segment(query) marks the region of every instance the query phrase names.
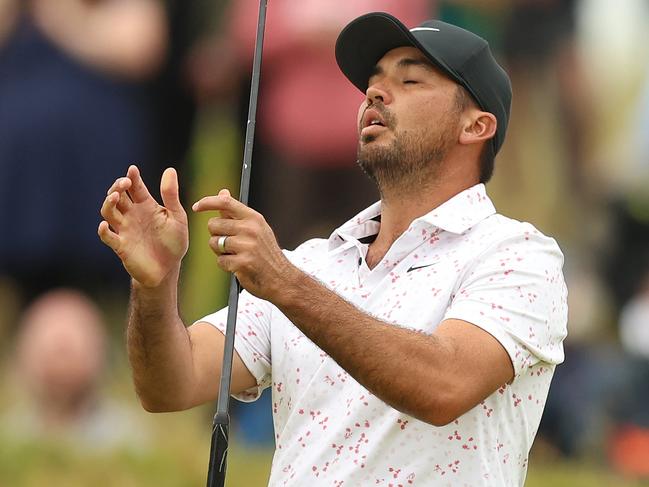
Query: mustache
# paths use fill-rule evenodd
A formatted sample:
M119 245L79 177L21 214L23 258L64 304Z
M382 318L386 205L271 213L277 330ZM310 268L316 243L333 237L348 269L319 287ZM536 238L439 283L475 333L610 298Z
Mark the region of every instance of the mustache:
M374 102L367 105L364 109L361 117L361 121L364 120L365 114L367 110L371 108L377 111L382 118L386 127L393 130L396 124L396 119L394 115L388 110L382 102Z

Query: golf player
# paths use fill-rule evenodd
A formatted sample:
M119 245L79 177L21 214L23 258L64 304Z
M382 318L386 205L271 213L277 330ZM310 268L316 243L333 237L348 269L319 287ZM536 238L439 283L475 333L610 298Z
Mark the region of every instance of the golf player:
M506 134L511 96L510 81L481 37L434 19L410 30L389 14L371 13L353 20L339 35L335 54L341 70L364 95L358 114L358 164L377 183L382 200L353 217L325 239L310 240L293 251L281 251L263 216L223 191L194 203L193 211L219 211L209 222L209 243L221 268L235 274L245 290L240 295L232 381L232 394L242 400L254 400L264 388L271 387L276 447L269 484L273 486L348 486L523 485L527 469L529 452L538 426L555 366L562 362L567 313L562 254L555 241L530 225L498 215L484 188ZM162 207L151 197L135 165L111 186L102 208L98 235L116 252L133 279L128 328L128 350L138 396L147 411L178 411L216 399L227 310L219 310L186 328L178 313L177 290L181 261L188 247L187 217L179 198L176 171L167 168L161 179ZM313 93L313 104L303 107L318 118L318 106L336 93ZM327 126L337 120L322 120L321 136L327 138Z

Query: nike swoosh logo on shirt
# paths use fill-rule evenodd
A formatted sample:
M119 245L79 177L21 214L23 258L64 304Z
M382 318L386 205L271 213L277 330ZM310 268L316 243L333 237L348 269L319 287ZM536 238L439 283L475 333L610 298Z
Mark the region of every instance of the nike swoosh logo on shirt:
M410 272L415 270L431 266L435 264L436 263L431 263L427 264L418 266L412 266L405 272Z

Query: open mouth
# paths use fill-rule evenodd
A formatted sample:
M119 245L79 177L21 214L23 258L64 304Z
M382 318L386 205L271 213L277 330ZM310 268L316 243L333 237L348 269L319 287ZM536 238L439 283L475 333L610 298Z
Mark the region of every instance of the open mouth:
M385 126L385 123L379 112L375 109L371 108L367 108L364 114L362 126L363 129L370 126Z
M361 128L361 132L365 132L367 128L378 127L386 127L385 121L381 115L377 110L372 108L368 108L365 112L362 119Z

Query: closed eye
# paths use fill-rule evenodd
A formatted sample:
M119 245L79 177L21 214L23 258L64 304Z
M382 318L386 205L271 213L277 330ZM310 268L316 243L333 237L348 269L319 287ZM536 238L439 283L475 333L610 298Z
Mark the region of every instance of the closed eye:
M418 81L414 80L404 80L403 84L415 84L419 83Z

